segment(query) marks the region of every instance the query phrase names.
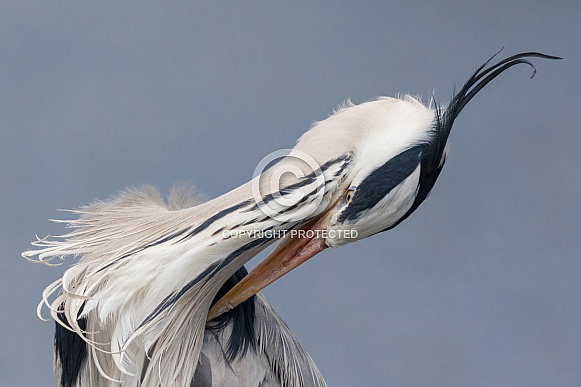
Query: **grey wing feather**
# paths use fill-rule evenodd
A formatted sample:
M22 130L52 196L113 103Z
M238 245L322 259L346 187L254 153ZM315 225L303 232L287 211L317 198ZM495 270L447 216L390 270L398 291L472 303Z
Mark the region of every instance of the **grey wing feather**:
M228 361L226 346L233 327L229 326L217 333L209 329L205 331L203 347L197 369L191 387L216 387L221 386L228 387L232 386L251 387L326 387L327 385L311 357L290 330L286 324L262 295L258 294L255 298L256 313L255 320L255 331L257 335L257 350L250 349L244 356L240 356Z

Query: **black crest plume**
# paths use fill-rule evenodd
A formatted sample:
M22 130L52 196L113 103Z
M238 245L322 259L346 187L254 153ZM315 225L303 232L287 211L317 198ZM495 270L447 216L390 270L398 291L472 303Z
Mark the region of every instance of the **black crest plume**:
M434 102L436 113L436 121L434 125L435 135L433 140L429 143L424 145L421 154L421 166L418 193L412 207L398 222L389 228L390 229L396 226L414 212L430 193L440 173L445 161L444 151L451 129L456 118L462 110L472 99L478 93L490 82L506 70L518 64L526 64L533 69L531 80L536 74L536 67L526 58L563 59L558 57L535 52L526 52L514 55L502 60L495 64L489 66L490 62L498 55L499 51L476 70L457 93L453 97L449 104L443 108Z

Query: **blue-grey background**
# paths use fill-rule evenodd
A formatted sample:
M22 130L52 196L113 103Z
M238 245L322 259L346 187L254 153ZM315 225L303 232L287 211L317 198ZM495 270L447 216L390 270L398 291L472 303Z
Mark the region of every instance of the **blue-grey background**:
M128 186L152 183L166 193L175 182L192 182L210 196L217 196L250 179L258 160L273 150L290 147L313 121L323 119L347 97L358 103L377 96L410 93L445 102L479 65L504 45L503 56L533 49L567 58L561 62L537 60L538 76L531 81L529 67L513 68L487 87L462 113L452 133L450 159L431 196L410 219L392 231L319 256L266 289L266 295L309 350L331 386L581 386L581 66L581 4L577 1L505 1L469 2L452 0L440 2L391 1L375 2L211 2L137 2L5 1L0 4L0 174L1 384L7 386L48 386L52 384L52 324L36 319L35 308L44 287L59 277L65 267L51 268L27 262L19 256L35 235L62 234L63 228L46 220L66 216L58 211L105 198Z

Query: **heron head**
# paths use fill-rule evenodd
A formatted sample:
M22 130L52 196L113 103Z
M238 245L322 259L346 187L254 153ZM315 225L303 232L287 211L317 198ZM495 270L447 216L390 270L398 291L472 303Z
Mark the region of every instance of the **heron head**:
M384 98L355 106L330 118L330 120L343 120L342 114L355 116L347 120L352 127L351 131L363 132L353 150L352 164L339 188L340 192L336 200L323 217L326 223L318 226L326 228L324 245L331 247L338 247L365 238L393 227L415 210L423 198L416 200L419 194L430 190L433 185L425 168L433 169L432 164L441 169L445 156L445 142L438 144L437 111L433 108L422 104L418 99L407 96L401 99ZM442 146L442 151L434 152L433 148ZM356 116L365 117L358 122ZM438 160L432 160L436 152Z
M448 138L455 119L470 100L492 80L509 68L518 64L526 64L533 68L533 77L537 71L527 58L534 57L553 59L560 58L533 52L528 52L509 57L489 66L491 59L478 68L447 105L441 107L434 100L427 106L411 96L400 98L383 98L357 105L349 104L317 124L300 138L295 149L310 155L323 165L332 165L331 160L350 160L337 172L325 171L325 182L330 191L312 218L297 224L295 236L285 238L270 255L211 309L210 319L237 305L308 259L329 247L339 247L395 227L415 211L432 190L446 160Z
M477 69L446 106L442 107L433 100L428 107L408 95L402 99L383 99L367 103L367 108L355 107L349 112L363 118L366 131L354 153L354 168L347 177L343 195L329 211L324 226L328 229L325 245L331 247L341 246L395 227L415 211L431 192L446 160L448 138L455 119L472 98L497 76L509 68L518 64L528 64L533 70L531 78L537 73L534 65L525 58L538 57L549 59L561 59L557 57L532 52L515 55L488 66L493 57ZM357 121L354 117L348 120L353 126ZM364 110L358 113L355 108Z

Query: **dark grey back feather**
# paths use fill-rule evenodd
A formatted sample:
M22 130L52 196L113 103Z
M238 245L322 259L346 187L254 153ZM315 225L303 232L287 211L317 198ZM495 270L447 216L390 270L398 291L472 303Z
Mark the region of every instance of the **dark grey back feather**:
M231 316L218 330L215 324L205 331L202 351L192 386L205 386L292 387L300 386L309 387L325 387L326 383L312 359L305 349L265 298L260 293L248 301L253 303L254 314L253 319L254 328L250 331L247 326L241 330L236 324L237 319ZM242 343L242 340L232 340L233 336L246 334L251 331L256 333L251 339L255 344L247 347L242 355L241 348L237 348L239 354L232 358L232 349L229 343Z

